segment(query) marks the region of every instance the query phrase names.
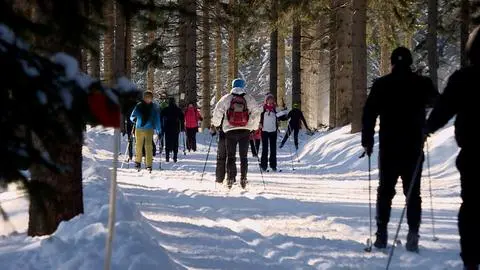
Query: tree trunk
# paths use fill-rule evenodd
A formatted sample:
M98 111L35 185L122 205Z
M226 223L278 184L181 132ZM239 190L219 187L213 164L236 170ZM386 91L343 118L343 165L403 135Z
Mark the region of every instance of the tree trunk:
M184 14L180 14L178 33L178 42L179 72L178 82L179 86L179 96L178 100L181 101L182 97L184 98L186 91L186 53L187 55L186 46L186 19ZM179 0L180 4L183 8L185 5L185 0Z
M298 104L300 110L302 105L301 102L301 25L299 20L294 19L293 25L292 42L292 104Z
M53 172L41 165L33 165L30 169L33 187L37 190L41 190L42 194L38 197L35 196L31 198L29 208L28 236L36 236L49 235L55 232L61 221L67 221L76 216L84 212L83 205L82 174L82 142L81 131L76 131L80 136L66 142L54 139L56 134L52 134L47 138L41 138L45 144L44 146L54 161L68 169L62 174L53 173Z
M380 75L383 76L390 73L391 69L391 60L390 62L391 50L390 45L387 37L388 33L386 24L381 24L383 25L379 25L380 33L381 33L379 37L380 41Z
M437 72L438 68L438 60L437 39L437 35L438 13L438 4L437 0L428 0L428 30L427 39L428 61L429 71L430 77L433 82L435 87L438 87L438 76Z
M362 121L363 109L367 96L367 55L366 40L367 36L366 32L367 24L367 0L353 0L353 20L352 27L353 63L353 84L352 115L351 133L356 133L362 130Z
M215 101L218 102L222 96L223 93L222 88L222 55L222 39L221 26L217 24L216 28L215 47L216 62L215 63L216 84L215 89L216 89L215 96ZM217 2L217 11L219 11L219 5Z
M278 105L281 108L285 108L285 94L286 90L285 85L286 80L285 75L285 41L283 36L279 34L278 43L278 51L277 55L278 59L277 66L278 64L278 79L277 83L278 87L277 99Z
M352 95L353 94L352 83L352 32L351 34L352 18L350 1L346 0L336 0L337 4L337 22L339 26L336 33L337 51L337 62L335 75L336 99L336 127L344 126L351 122L351 117Z
M100 64L100 49L101 51L99 38L95 38L92 40L92 44L94 51L89 53L89 57L90 75L94 78L100 78L101 71Z
M81 54L80 67L81 71L87 74L88 74L88 51L87 49L83 49L81 50Z
M113 70L114 60L114 33L115 19L114 4L113 0L106 0L104 7L104 14L106 22L106 27L104 35L104 77L103 79L108 86L113 86L114 82L114 74Z
M153 65L153 63L148 63L147 74L147 90L153 92L154 92L154 88L155 80L154 76L155 72L155 68ZM155 40L155 33L154 31L150 31L148 34L148 43L150 44L154 42Z
M238 60L236 55L237 51L237 42L238 44L236 24L235 23L236 19L234 18L234 24L229 26L229 34L228 57L229 61L228 70L228 78L227 83L229 86L233 79L237 77L238 75ZM231 9L233 10L234 9L236 4L236 0L229 0L229 4Z
M470 5L469 0L461 0L461 7L460 12L461 12L460 16L461 20L460 32L461 44L460 48L461 52L461 67L466 67L468 64L468 59L466 55L466 46L468 39L469 35L470 13Z
M271 33L270 40L270 70L269 85L269 89L270 93L274 96L275 100L278 101L277 94L277 81L278 63L277 59L278 55L277 56L278 48L278 31L276 26L278 18L277 7L278 5L277 0L272 0L272 23L274 24L274 28Z
M203 60L202 75L203 81L203 85L202 100L203 98L202 107L202 117L203 115L202 128L204 129L210 127L211 123L211 113L210 104L211 94L210 71L210 23L209 12L210 6L208 1L203 1Z
M337 49L336 34L338 26L337 23L336 5L335 0L332 0L332 10L330 15L329 40L329 63L330 67L329 74L330 72L329 80L330 78L329 91L329 127L332 128L336 127L336 82L335 78L336 74L337 58Z
M197 38L196 29L197 25L196 6L196 0L188 0L187 2L186 9L188 13L186 17L186 79L185 83L186 99L187 102L197 102L197 98L196 61L196 42Z
M54 162L58 163L61 167L66 169L63 173L55 173L38 164L31 166L30 171L32 180L31 184L34 189L40 193L39 196L33 196L30 201L29 210L29 223L27 232L29 236L38 236L51 234L55 231L61 221L67 221L76 216L83 213L82 168L82 135L83 127L79 124L72 126L76 123L81 123L81 119L76 118L78 114L70 114L69 117L74 119L71 122L67 116L67 112L57 114L57 120L59 124L63 125L70 136L68 138L62 137L55 133L44 134L40 139L44 144L40 144L38 138L33 134L33 140L37 148L47 151ZM59 36L54 36L38 38L37 40L39 47L48 48L50 52L54 52L63 51L76 59L80 64L82 55L79 46L74 46L66 44L60 40ZM39 22L42 22L42 14L39 12L35 14Z
M114 32L115 45L114 71L115 80L118 80L118 78L125 76L126 46L125 41L126 43L125 26L125 13L122 7L116 2L115 12L116 16L115 33Z
M132 50L133 44L132 25L132 21L131 16L127 13L125 24L125 76L129 79L131 79L132 71Z

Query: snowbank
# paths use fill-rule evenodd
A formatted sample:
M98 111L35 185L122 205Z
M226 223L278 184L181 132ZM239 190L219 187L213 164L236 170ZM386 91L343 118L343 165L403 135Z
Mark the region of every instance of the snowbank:
M23 234L0 238L0 264L2 270L35 269L80 269L91 270L103 268L107 231L109 187L109 161L98 160L91 153L95 151L87 146L84 150L84 200L85 214L61 224L55 234L49 237L39 237L31 238ZM115 234L113 246L112 269L126 269L130 270L139 269L183 269L170 259L166 252L151 236L145 222L133 203L128 202L120 189L117 195L117 218L115 226ZM87 142L93 141L87 134ZM28 214L24 212L24 223ZM6 228L0 227L0 231Z

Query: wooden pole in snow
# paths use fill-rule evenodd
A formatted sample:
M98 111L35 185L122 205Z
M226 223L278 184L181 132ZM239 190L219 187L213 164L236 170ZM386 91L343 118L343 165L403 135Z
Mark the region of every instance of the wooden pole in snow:
M108 234L106 242L106 253L104 267L105 270L110 270L111 266L112 249L112 245L113 241L115 220L116 206L116 198L117 176L117 172L119 152L120 131L117 127L114 132L114 147L113 166L111 179L110 186L109 213L108 228Z

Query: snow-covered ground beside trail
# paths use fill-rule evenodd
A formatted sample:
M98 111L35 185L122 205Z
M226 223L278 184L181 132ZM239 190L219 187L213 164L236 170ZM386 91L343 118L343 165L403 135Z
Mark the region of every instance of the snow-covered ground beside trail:
M119 170L118 216L114 246L114 269L380 269L385 269L387 255L379 251L367 253L362 250L369 235L368 189L368 159L358 159L362 152L359 135L350 135L347 128L318 133L312 137L302 135L300 149L297 156L291 149L292 141L279 151L279 167L283 172L263 174L264 186L256 158L249 157L249 185L246 191L235 185L231 191L214 182L216 141L212 145L202 182L202 172L206 158L210 135L198 134L199 152L179 154L179 163L165 163L162 156L162 171L156 156L152 175L144 171L138 172L126 166ZM28 203L13 191L0 193L0 203L12 217L12 222L20 234L6 236L12 231L8 224L0 223L0 255L1 269L102 269L103 262L107 215L109 167L111 163L113 131L95 128L88 130L84 156L84 197L86 214L64 223L52 237L32 238L25 237ZM461 269L456 216L460 202L458 174L454 166L457 150L453 135L453 127L448 127L429 139L432 186L434 200L436 233L440 240L433 243L428 179L426 165L422 184L423 214L419 254L408 253L403 247L396 247L391 269ZM398 183L389 231L391 243L405 199ZM372 199L374 199L378 176L377 157L372 156ZM404 223L399 239L405 242L407 229Z

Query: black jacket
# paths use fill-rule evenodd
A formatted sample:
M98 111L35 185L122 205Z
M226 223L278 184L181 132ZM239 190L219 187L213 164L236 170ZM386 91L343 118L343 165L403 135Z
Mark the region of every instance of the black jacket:
M290 120L289 124L292 129L300 129L301 127L301 122L303 122L304 127L307 129L309 129L303 114L301 110L296 108L293 108L288 114L288 116L287 116Z
M362 145L365 147L372 147L374 143L374 137L376 120L379 115L380 119L380 150L384 149L406 151L418 150L423 145L423 136L426 120L426 108L432 105L438 94L438 92L429 78L415 74L409 70L396 70L394 69L392 73L382 77L375 81L365 104L362 122L363 126L362 133Z
M459 147L473 147L480 148L480 143L476 129L477 127L475 123L479 121L478 104L480 96L480 92L478 88L478 77L480 74L480 67L470 67L462 68L451 75L444 91L436 103L433 110L430 115L427 124L427 131L432 133L444 126L453 116L457 115L455 121L455 136Z
M184 130L184 115L182 111L178 106L171 104L169 104L169 106L163 109L161 113L162 130L164 130L166 134L167 133L178 133L183 130Z

